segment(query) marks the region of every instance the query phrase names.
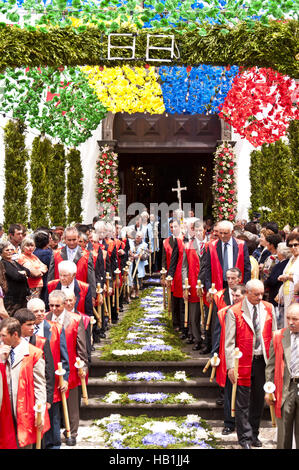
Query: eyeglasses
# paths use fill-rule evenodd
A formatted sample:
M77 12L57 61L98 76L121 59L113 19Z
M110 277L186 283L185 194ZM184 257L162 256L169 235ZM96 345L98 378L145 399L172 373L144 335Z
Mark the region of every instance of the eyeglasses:
M289 244L289 246L290 248L299 246L299 243L295 243L293 244Z
M49 304L49 307L57 307L58 308L62 306L62 304Z

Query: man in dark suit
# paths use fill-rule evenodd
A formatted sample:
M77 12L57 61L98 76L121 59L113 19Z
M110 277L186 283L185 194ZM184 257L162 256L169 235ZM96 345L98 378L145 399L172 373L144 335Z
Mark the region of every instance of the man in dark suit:
M61 404L61 391L67 392L68 386L68 380L70 371L69 362L69 357L67 347L65 332L63 326L54 323L46 320L46 312L44 302L38 298L32 298L27 304L27 308L33 312L36 318L35 323L35 334L46 338L49 340L54 362L54 369L58 370L58 362L62 362L62 367L65 373L63 377L64 383L61 389L59 385L58 376L55 377L55 382L53 403L49 411L51 426L50 430L45 435L44 440L46 449L59 449L61 445L60 431L61 419L61 412L60 408Z
M246 244L243 240L239 240L233 237L233 224L228 221L222 221L218 223L219 235L219 240L216 240L208 244L205 269L205 286L207 293L214 282L217 291L227 287L226 271L230 268L234 267L238 267L242 274L241 282L245 284L251 279L251 265Z
M54 251L52 255L48 273L48 281L54 280L59 278L58 266L61 261L66 260L73 261L77 266L76 279L89 284L90 286L92 297L94 300L96 297L96 285L94 263L92 253L86 250L82 250L79 244L79 231L74 227L66 227L64 237L65 246Z

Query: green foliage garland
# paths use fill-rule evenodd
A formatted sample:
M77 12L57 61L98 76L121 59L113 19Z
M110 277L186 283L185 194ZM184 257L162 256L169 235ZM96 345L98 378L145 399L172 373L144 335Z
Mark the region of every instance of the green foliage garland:
M29 127L35 129L52 137L57 138L67 146L76 146L87 140L98 126L107 113L106 109L99 101L95 93L89 84L87 79L79 68L67 67L54 68L50 67L32 67L28 69L7 69L3 76L4 82L3 98L0 108L3 112L10 114L15 118L21 119Z
M287 224L294 225L298 224L298 215L299 211L298 198L299 183L298 172L298 147L295 151L295 157L291 150L293 146L280 140L271 145L264 144L260 150L255 150L251 155L250 182L251 180L251 216L253 211L262 212L264 207L269 208L267 215L263 214L263 221L268 220L274 220L279 224L280 228ZM295 129L298 133L298 128L292 125L290 132ZM293 139L299 139L297 134ZM297 160L297 169L294 165Z
M53 145L49 161L49 171L48 175L49 193L49 214L52 227L53 226L65 226L66 218L66 189L65 174L66 158L64 146L60 144Z
M83 172L81 162L81 158L80 151L72 147L67 155L68 168L67 173L67 206L68 208L67 223L70 224L73 222L77 223L82 222L82 208L81 203L83 192Z
M167 34L173 34L180 51L180 58L172 58L172 65L194 65L202 64L270 67L291 77L298 77L299 68L296 56L298 52L298 22L293 20L283 22L271 21L266 25L258 21L254 22L250 27L245 23L238 24L233 27L228 26L224 29L222 25L206 26L204 36L200 27L183 33L178 29L170 29ZM108 36L103 34L97 27L88 26L84 31L70 27L62 28L50 28L45 31L41 29L32 31L28 30L23 30L14 26L3 25L0 29L0 71L8 67L21 67L25 66L36 67L45 65L56 68L62 65L71 66L82 65L104 65L111 66L111 62L108 58ZM145 29L138 32L136 39L136 54L137 60L128 63L141 66L146 63L145 57L147 34L154 34L165 33L164 29L158 30ZM169 52L161 51L154 65L158 66L165 63L160 60L166 57L169 58ZM120 33L129 33L131 28L117 25L115 30ZM121 37L121 45L132 44L132 38ZM120 66L127 62L122 60L113 60L113 66ZM123 50L123 57L132 52ZM164 45L165 41L161 40Z
M237 205L236 174L236 155L231 145L225 142L216 149L214 160L213 191L214 200L213 205L213 213L215 220L227 220L234 222L236 214Z
M39 136L33 140L30 158L30 180L32 188L31 203L31 215L30 219L31 223L31 227L34 231L38 226L48 226L49 220L48 214L49 206L49 178L48 170L52 147L51 141L43 136Z
M28 176L26 166L28 159L28 153L25 146L25 126L20 120L15 121L9 121L6 125L4 129L5 161L5 177L4 210L4 228L7 229L11 223L21 223L27 226L28 218L27 195L27 186Z

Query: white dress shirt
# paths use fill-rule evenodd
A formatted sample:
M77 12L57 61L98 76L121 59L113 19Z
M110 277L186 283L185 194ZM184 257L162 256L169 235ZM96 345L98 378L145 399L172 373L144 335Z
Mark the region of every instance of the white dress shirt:
M245 298L252 322L253 322L253 313L254 305L249 302L246 296ZM262 343L261 345L262 339L262 333L260 329L261 341L259 347L256 349L254 349L254 355L261 355L263 354L262 349ZM256 305L257 311L257 315L259 326L261 325L260 316L260 304L258 304Z
M61 325L63 325L64 318L65 312L65 310L57 317L53 312L52 316L51 321L57 322Z
M228 263L228 269L232 268L233 266L233 240L231 237L230 239L227 243L227 247ZM222 258L224 258L224 248L225 242L221 242L222 244Z
M69 286L65 286L61 285L61 290L66 291L70 291L74 292L74 279Z
M68 260L73 261L75 257L77 252L78 246L76 248L72 249L71 249L67 246L66 245L67 258Z

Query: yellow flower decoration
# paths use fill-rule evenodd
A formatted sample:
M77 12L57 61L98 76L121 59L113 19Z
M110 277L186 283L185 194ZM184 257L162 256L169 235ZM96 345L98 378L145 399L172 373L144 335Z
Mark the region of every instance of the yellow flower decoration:
M114 113L121 112L135 113L140 112L147 112L153 114L163 114L165 109L161 87L158 82L155 67L139 67L131 68L127 66L117 67L94 67L87 66L80 68L87 76L90 85L95 91L100 102L110 111Z

